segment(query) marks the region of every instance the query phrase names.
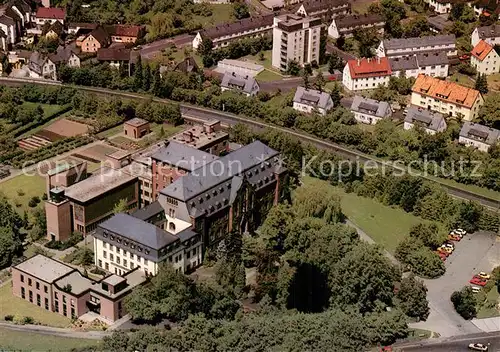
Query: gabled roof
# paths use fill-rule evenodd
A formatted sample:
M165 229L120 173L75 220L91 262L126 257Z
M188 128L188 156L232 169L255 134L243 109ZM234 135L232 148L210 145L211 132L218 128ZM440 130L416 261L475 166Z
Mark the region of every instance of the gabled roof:
M433 97L435 99L466 107L470 109L481 95L479 91L456 84L456 83L443 80L422 74L420 74L417 78L412 88L413 92Z
M421 37L407 38L401 38L387 39L383 40L384 50L396 50L409 49L423 47L441 45L455 45L456 39L455 35L452 34L448 35L426 36Z
M479 37L479 38L483 39L500 37L500 25L497 25L493 24L495 25L478 27L477 29Z
M109 35L114 36L136 37L138 37L144 28L143 26L135 25L126 25L116 24L114 25L105 25L104 28Z
M201 36L205 38L214 39L221 37L259 28L262 27L271 27L273 24L274 14L271 14L260 17L252 17L246 18L236 22L222 24L217 26L206 29L200 32Z
M66 15L66 10L63 8L53 8L39 7L37 10L36 14L36 18L43 19L53 19L64 20Z
M130 215L134 217L144 221L147 221L152 218L157 216L165 211L164 209L158 201L154 201L154 202L144 207L137 210Z
M392 111L389 104L384 101L378 101L373 99L365 98L361 96L356 96L353 98L353 102L351 106L351 111L363 113L382 118L387 117L392 115Z
M392 73L391 67L389 61L387 57L380 58L376 58L370 59L365 58L354 60L349 60L348 63L349 71L352 79L365 78L369 77L390 76Z
M131 49L125 48L120 48L100 48L97 52L97 59L100 61L130 61L131 55Z
M49 56L50 58L54 63L67 62L73 54L78 56L80 50L75 47L77 46L73 44L65 46L63 45L58 46L56 53L53 54Z
M294 97L293 101L298 103L316 107L326 109L331 98L329 94L325 92L321 92L317 90L303 88L305 87L298 86L296 91Z
M350 15L340 16L334 19L336 25L338 29L353 27L358 27L363 25L367 25L385 22L383 17L378 14L365 14L363 15Z
M486 144L491 145L495 144L500 138L500 130L495 129L475 123L466 121L460 131L460 136L465 138L472 139L482 142Z
M110 38L108 33L106 32L102 26L99 26L93 30L89 33L87 37L90 36L94 37L101 45L101 46L105 46L106 45L110 42Z
M493 47L485 41L484 40L480 40L480 42L475 46L471 52L471 56L472 55L478 59L479 61L483 61L493 49Z
M432 130L437 131L442 122L445 120L442 114L425 109L414 105L410 105L407 109L407 113L404 121L407 123L418 125L424 128Z
M221 86L226 88L233 89L237 89L242 91L246 93L251 93L256 82L255 78L250 76L243 76L239 75L234 72L231 73L226 71L222 79Z
M299 4L297 4L293 12L297 12L303 5L305 10L308 15L318 12L340 7L344 7L350 8L350 2L347 0L307 0Z
M100 229L109 231L156 250L160 249L178 240L176 236L154 225L125 213L119 213L99 225Z

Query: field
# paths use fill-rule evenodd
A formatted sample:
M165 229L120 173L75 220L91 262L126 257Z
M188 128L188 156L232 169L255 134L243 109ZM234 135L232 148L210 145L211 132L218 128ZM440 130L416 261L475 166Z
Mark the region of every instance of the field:
M261 72L255 77L258 81L267 82L281 80L283 77L279 74L269 70L268 69L263 69L265 70Z
M44 130L66 137L71 137L81 135L87 133L89 129L87 125L77 122L66 119L62 119L56 121L45 128Z
M29 209L28 204L29 200L34 196L37 196L41 198L46 189L45 179L41 176L36 175L32 176L25 175L23 174L3 182L0 182L0 193L4 194L18 211L22 215L23 211ZM23 195L18 195L18 190L22 190ZM16 207L16 203L21 205L20 207Z
M451 76L446 79L448 80L470 88L474 88L475 82L468 76L467 75L456 72Z
M106 160L106 156L110 154L119 150L121 150L120 149L107 145L101 144L99 144L85 149L79 152L79 155L81 155L88 158L97 160L101 161L105 161Z
M212 11L212 15L208 17L195 15L193 18L196 21L201 23L204 28L209 28L219 24L229 22L233 22L236 20L233 16L233 8L232 4L222 4L212 5L208 5Z
M12 295L11 286L10 282L9 282L0 287L0 311L2 320L5 315L10 315L22 317L30 316L37 322L43 325L58 327L66 327L70 325L70 319L63 316L57 313L50 312L38 306L18 297ZM5 340L0 339L1 343Z
M264 60L260 60L259 55L260 54L254 55L249 55L245 56L240 60L244 61L247 61L255 64L264 66L265 68L275 72L279 73L279 70L273 67L272 64L272 50L267 50L263 51L264 56Z
M111 137L120 133L123 131L123 125L121 124L119 125L106 130L99 132L97 135L98 138L102 139Z
M384 205L373 199L358 196L353 193L345 193L342 188L332 186L341 198L341 203L342 209L347 218L360 228L377 243L381 245L389 252L394 253L398 243L405 238L412 226L421 222L427 222L427 221L408 213L398 208L394 208ZM303 179L304 183L312 184L326 182L316 179L310 177Z
M495 317L500 315L500 310L497 308L500 303L500 295L497 290L496 286L493 286L486 297L486 301L477 312L477 317L478 319Z
M11 330L3 328L0 328L0 349L3 351L13 351L56 352L67 352L74 348L92 347L98 345L99 341L95 340L61 337L25 332Z

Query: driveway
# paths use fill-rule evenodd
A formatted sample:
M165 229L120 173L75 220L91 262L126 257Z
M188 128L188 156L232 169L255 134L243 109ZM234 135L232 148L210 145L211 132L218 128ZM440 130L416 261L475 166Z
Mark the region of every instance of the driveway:
M455 311L450 299L452 293L467 285L472 276L479 271L490 271L495 267L500 265L500 242L494 233L479 232L472 235L468 235L460 242L456 243L456 247L454 252L445 263L446 267L446 272L441 278L430 280L424 280L428 290L427 296L431 310L429 317L425 322L410 324L411 327L425 329L437 332L444 337L475 333L482 331L470 321L466 321Z

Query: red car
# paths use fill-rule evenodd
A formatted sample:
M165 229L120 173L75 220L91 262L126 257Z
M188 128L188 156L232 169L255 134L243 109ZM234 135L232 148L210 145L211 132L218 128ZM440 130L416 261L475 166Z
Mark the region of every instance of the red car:
M454 241L459 242L462 238L460 236L456 235L450 235L452 234L448 235L448 240L450 241Z
M487 280L482 279L478 277L474 276L469 282L474 285L483 287L487 284Z
M442 261L445 261L447 258L447 254L445 253L440 252L436 252L439 256Z
M462 60L467 60L471 57L470 56L469 54L464 54L460 56L459 59Z
M389 352L393 351L392 347L390 346L384 346L386 347L382 347L380 350L380 352Z

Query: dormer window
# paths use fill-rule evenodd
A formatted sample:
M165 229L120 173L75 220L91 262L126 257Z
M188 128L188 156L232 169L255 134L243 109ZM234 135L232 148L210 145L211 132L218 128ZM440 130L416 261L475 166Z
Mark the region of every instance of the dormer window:
M217 195L217 191L215 190L214 189L212 193L214 197L215 196Z
M142 252L142 247L139 247L136 249L140 252Z
M145 250L145 254L149 254L151 252L149 250Z
M110 235L110 239L113 240L114 240L114 236L112 235Z

